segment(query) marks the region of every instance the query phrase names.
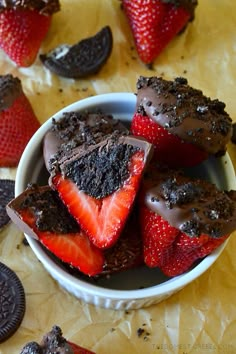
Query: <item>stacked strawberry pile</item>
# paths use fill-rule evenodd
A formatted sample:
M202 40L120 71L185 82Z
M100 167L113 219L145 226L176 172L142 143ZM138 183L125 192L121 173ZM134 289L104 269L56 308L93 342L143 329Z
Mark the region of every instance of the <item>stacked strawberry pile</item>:
M61 120L53 122L53 127L44 137L44 157L47 168L50 173L49 186L42 187L32 186L8 205L8 212L13 221L25 232L38 240L50 251L62 261L90 276L106 274L136 266L144 263L149 267L158 267L168 276L176 276L188 270L198 261L210 253L226 240L229 235L236 227L236 191L227 192L219 191L216 186L208 182L184 176L180 170L164 167L165 153L163 153L161 165L156 151L165 147L165 137L160 129L153 129L153 125L143 125L142 116L147 117L149 113L148 108L152 107L155 95L152 90L160 92L160 87L156 88L156 80L142 78L138 81L137 110L134 114L131 124L132 133L119 122L102 113L89 113L67 112ZM208 110L214 118L214 127L217 122L216 116L219 116L225 137L228 125L230 137L230 119L224 111L221 103L207 100ZM166 85L171 88L170 94L173 95L173 86L177 89L191 90L184 79L179 79ZM171 109L161 103L157 98L164 112L157 112L157 108L149 111L158 116L167 112L171 117ZM178 138L174 149L178 156L178 148L182 149L183 140ZM203 95L197 89L198 105L202 123L203 106L199 105L199 96ZM221 152L225 147L219 140L218 148ZM156 134L153 155L153 130ZM222 133L218 128L216 141ZM204 156L208 156L213 152L205 151ZM168 99L168 91L161 98ZM158 82L164 88L167 82ZM148 93L147 100L142 98ZM203 150L197 146L197 152ZM194 138L192 145L197 145ZM179 101L179 106L182 113L182 107ZM160 131L161 139L157 138ZM141 140L138 135L143 135Z

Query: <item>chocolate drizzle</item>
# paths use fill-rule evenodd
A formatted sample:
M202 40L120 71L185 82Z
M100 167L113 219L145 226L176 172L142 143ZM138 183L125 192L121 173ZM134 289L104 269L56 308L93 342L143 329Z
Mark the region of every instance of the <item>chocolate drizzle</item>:
M232 120L225 110L225 104L217 99L211 99L203 95L202 91L189 86L187 80L181 77L177 78L173 81L168 81L161 78L153 77L140 77L137 82L137 111L147 115L156 122L173 134L185 141L196 145L201 149L211 154L219 156L224 154L226 150L226 145L230 140L232 133Z

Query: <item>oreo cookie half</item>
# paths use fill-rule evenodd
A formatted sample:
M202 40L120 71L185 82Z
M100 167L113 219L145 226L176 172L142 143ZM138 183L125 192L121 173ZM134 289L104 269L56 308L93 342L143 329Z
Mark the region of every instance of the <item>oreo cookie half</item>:
M15 180L4 179L0 179L0 228L1 228L7 224L10 220L10 219L6 211L6 206L14 197Z
M0 262L0 343L8 339L12 335L14 334L19 327L23 319L25 312L25 294L24 289L21 282L17 276L14 271L13 271L4 264Z
M81 78L98 72L105 63L110 55L113 43L113 39L111 30L109 26L106 26L93 36L82 40L73 46L65 45L58 46L47 54L40 55L40 59L45 67L59 76L70 78Z

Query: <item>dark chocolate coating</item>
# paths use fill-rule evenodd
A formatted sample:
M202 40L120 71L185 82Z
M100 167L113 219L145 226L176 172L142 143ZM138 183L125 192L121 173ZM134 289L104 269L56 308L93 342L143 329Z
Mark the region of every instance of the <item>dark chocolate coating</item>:
M0 111L5 110L10 107L11 107L16 98L19 96L23 93L21 82L17 77L13 77L10 73L6 75L1 75L0 78Z
M145 202L146 206L163 217L169 224L192 237L198 236L202 234L208 235L214 238L222 237L231 233L236 229L236 191L219 191L216 186L205 180L195 179L185 176L180 172L168 170L157 169L156 171L153 169L146 183Z
M210 154L218 155L219 156L224 154L226 150L226 144L230 141L232 133L232 120L225 110L225 104L217 99L213 100L207 97L200 91L189 86L186 78L177 78L173 81L169 81L156 77L140 77L137 82L137 110L141 113L146 115L173 134L185 141L193 144Z
M105 63L111 54L113 43L113 39L111 30L109 26L106 26L93 36L82 40L76 44L71 46L67 45L63 45L56 48L47 54L40 55L40 58L44 66L59 76L76 79L88 76L97 73Z
M196 0L160 0L164 3L168 3L174 5L176 7L182 7L189 13L191 17L190 16L190 21L194 19L195 11L196 6L198 5L198 1Z
M60 5L59 0L0 0L0 11L2 11L6 9L14 9L14 10L18 9L22 9L37 10L40 14L45 15L51 15L56 12L60 10Z
M20 325L23 319L25 312L25 294L23 286L21 282L16 273L4 264L0 262L0 312L1 316L0 325L0 343L6 340L16 332Z

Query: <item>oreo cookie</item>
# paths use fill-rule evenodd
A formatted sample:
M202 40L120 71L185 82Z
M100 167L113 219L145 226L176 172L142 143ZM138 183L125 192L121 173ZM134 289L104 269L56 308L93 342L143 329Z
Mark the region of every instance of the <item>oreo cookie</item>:
M23 286L20 280L15 273L8 267L4 264L0 262L0 343L8 339L12 335L14 334L19 327L23 319L25 312L25 294Z
M4 179L0 179L0 228L1 228L7 224L10 220L10 219L6 211L6 206L14 197L15 180Z
M97 73L106 62L111 53L113 44L113 39L111 30L109 26L105 26L97 33L93 36L82 40L76 44L71 46L66 44L57 47L47 54L40 55L40 59L45 67L59 76L76 79L88 76Z

